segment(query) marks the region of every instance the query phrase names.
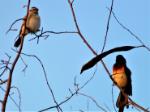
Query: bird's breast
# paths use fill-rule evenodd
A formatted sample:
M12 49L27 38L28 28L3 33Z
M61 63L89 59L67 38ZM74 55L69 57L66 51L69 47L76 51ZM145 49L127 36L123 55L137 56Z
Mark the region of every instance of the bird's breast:
M125 73L124 67L120 67L122 68L114 68L113 71L113 76L112 77L119 87L123 88L124 87L127 85L127 77Z
M30 17L29 20L29 24L28 22L27 26L30 30L30 31L35 33L36 32L39 30L40 26L40 19L39 15L34 15Z

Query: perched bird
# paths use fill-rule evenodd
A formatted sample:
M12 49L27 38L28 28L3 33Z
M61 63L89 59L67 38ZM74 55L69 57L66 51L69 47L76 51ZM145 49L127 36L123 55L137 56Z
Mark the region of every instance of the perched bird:
M114 65L113 66L113 72L112 77L116 83L122 90L123 91L120 91L116 104L116 105L119 109L119 112L123 112L125 105L128 109L128 95L132 96L130 95L132 95L132 91L131 76L131 72L129 68L128 68L126 64L126 60L122 55L118 55L116 58L116 61Z
M17 47L20 45L21 41L21 39L25 36L30 33L37 33L35 32L39 31L40 25L40 17L38 13L38 8L34 7L32 7L29 11L28 16L26 22L26 28L25 25L25 20L26 16L24 17L24 21L23 22L20 30L19 37L15 43L14 46ZM25 33L24 31L25 29Z

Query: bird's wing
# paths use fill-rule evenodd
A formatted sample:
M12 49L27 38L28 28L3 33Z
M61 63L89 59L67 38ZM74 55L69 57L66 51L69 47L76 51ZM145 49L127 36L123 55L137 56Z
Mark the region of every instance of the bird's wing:
M125 93L129 95L132 95L132 86L131 73L130 69L128 67L124 68L127 70L125 70L128 82L126 87L125 88Z

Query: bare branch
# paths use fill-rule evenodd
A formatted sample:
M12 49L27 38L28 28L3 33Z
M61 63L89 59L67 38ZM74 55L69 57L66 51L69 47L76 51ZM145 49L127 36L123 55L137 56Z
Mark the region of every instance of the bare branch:
M19 51L14 61L10 70L8 79L7 84L6 90L3 101L2 106L2 107L1 111L4 112L5 112L6 108L6 105L8 98L11 87L12 79L13 72L16 64L20 56L23 46L24 38L21 39L21 44L19 50ZM27 17L28 17L29 10L30 4L30 0L28 0L27 14L26 18ZM25 34L26 26L26 19L24 20L25 22L25 30L24 28L23 34Z
M106 45L107 37L108 34L110 21L112 13L113 8L114 0L112 0L111 4L111 8L110 9L108 18L107 23L105 35L104 40L103 46L101 52L102 53L103 52Z
M59 32L51 31L44 31L43 33L43 27L40 33L40 34L37 35L36 33L32 33L36 36L32 38L28 41L31 41L37 38L38 40L40 39L38 38L45 37L45 39L49 37L50 35L48 34L77 34L79 32L71 31L63 31ZM38 42L37 41L37 43L38 43Z
M150 112L148 109L146 109L133 101L131 98L127 98L129 99L129 104L145 112Z
M9 31L16 31L18 29L12 29L13 25L17 23L15 22L21 21L19 20L23 20L23 18L22 18L15 20L10 26L10 27L6 32L7 35Z
M21 55L20 57L22 61L25 66L22 70L23 73L24 71L24 74L28 66L22 57Z
M115 111L116 112L117 112L116 108L115 107L114 98L114 94L113 89L114 85L112 85L112 99L113 107Z
M92 97L83 93L79 92L78 91L78 95L81 95L86 97L93 101L97 107L101 110L105 112L107 112L107 110L103 108L103 107L99 105L97 101Z
M59 103L58 104L58 105L56 105L43 109L38 111L41 112L46 111L54 108L58 108L56 107L59 105L60 106L67 102L74 96L82 89L93 79L97 70L97 66L93 74L90 79L85 82L82 86L75 90L75 92L72 92L71 90L68 91L71 91L70 93L72 94L64 100Z
M9 97L15 105L19 110L19 111L20 112L20 109L19 109L20 107L17 103L12 97L9 93ZM4 90L0 85L0 89L4 92L6 92L6 90ZM3 100L1 103L3 104Z
M1 85L7 82L9 80L5 79L7 80L1 80L0 78L0 85Z
M57 111L60 111L58 110L62 111L62 110L57 102L53 91L49 83L46 71L42 62L40 59L41 58L39 58L35 55L28 54L24 53L21 53L21 54L26 56L29 57L35 58L40 64L43 70L44 75L46 82L46 83L51 94L54 102L57 106L56 109L57 107ZM19 51L17 51L13 49L12 48L13 51L17 52Z
M8 70L10 70L9 65L13 64L11 63L10 62L11 56L9 56L6 52L5 55L9 58L6 60L1 60L1 63L0 64L4 66L0 67L0 69L5 69L1 72L0 77Z
M19 112L21 112L21 93L18 87L12 86L11 89L16 89L17 92L19 97L18 96L19 100L18 106Z
M82 34L78 25L75 13L72 5L70 1L71 0L68 0L69 6L70 4L71 11L75 25L78 33L80 37L84 43L94 55L97 55L96 51L92 48L85 38ZM108 69L106 65L103 60L101 60L102 64L110 78L111 74Z
M70 1L72 0L68 0L69 4L73 5L74 1L75 0Z
M131 31L131 30L121 23L113 11L112 12L113 16L117 22L122 28L128 32L134 37L137 39L135 40L137 40L143 45L144 45L145 48L149 51L150 51L150 48L147 46L145 44L140 38L141 37L139 37ZM111 10L109 8L106 9Z
M70 1L71 0L67 0L70 2L69 3L71 10L74 21L75 25L77 29L77 31L79 35L83 41L88 47L92 52L92 53L96 55L97 54L88 43L82 34L78 25L75 13L71 2Z

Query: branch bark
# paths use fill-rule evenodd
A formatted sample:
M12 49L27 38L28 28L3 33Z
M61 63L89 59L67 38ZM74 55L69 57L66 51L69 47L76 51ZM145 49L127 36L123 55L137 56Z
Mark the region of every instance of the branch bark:
M6 105L8 98L11 87L12 81L13 72L15 68L16 64L17 63L20 56L21 52L23 48L23 46L24 38L21 39L21 44L19 50L19 52L18 52L16 57L14 61L10 70L7 83L6 90L3 101L2 102L2 107L1 111L4 112L6 111ZM27 18L28 16L30 4L30 0L28 0L27 13ZM25 31L26 27L23 32L24 35L25 33ZM25 26L26 24L26 20L24 20L25 22Z

